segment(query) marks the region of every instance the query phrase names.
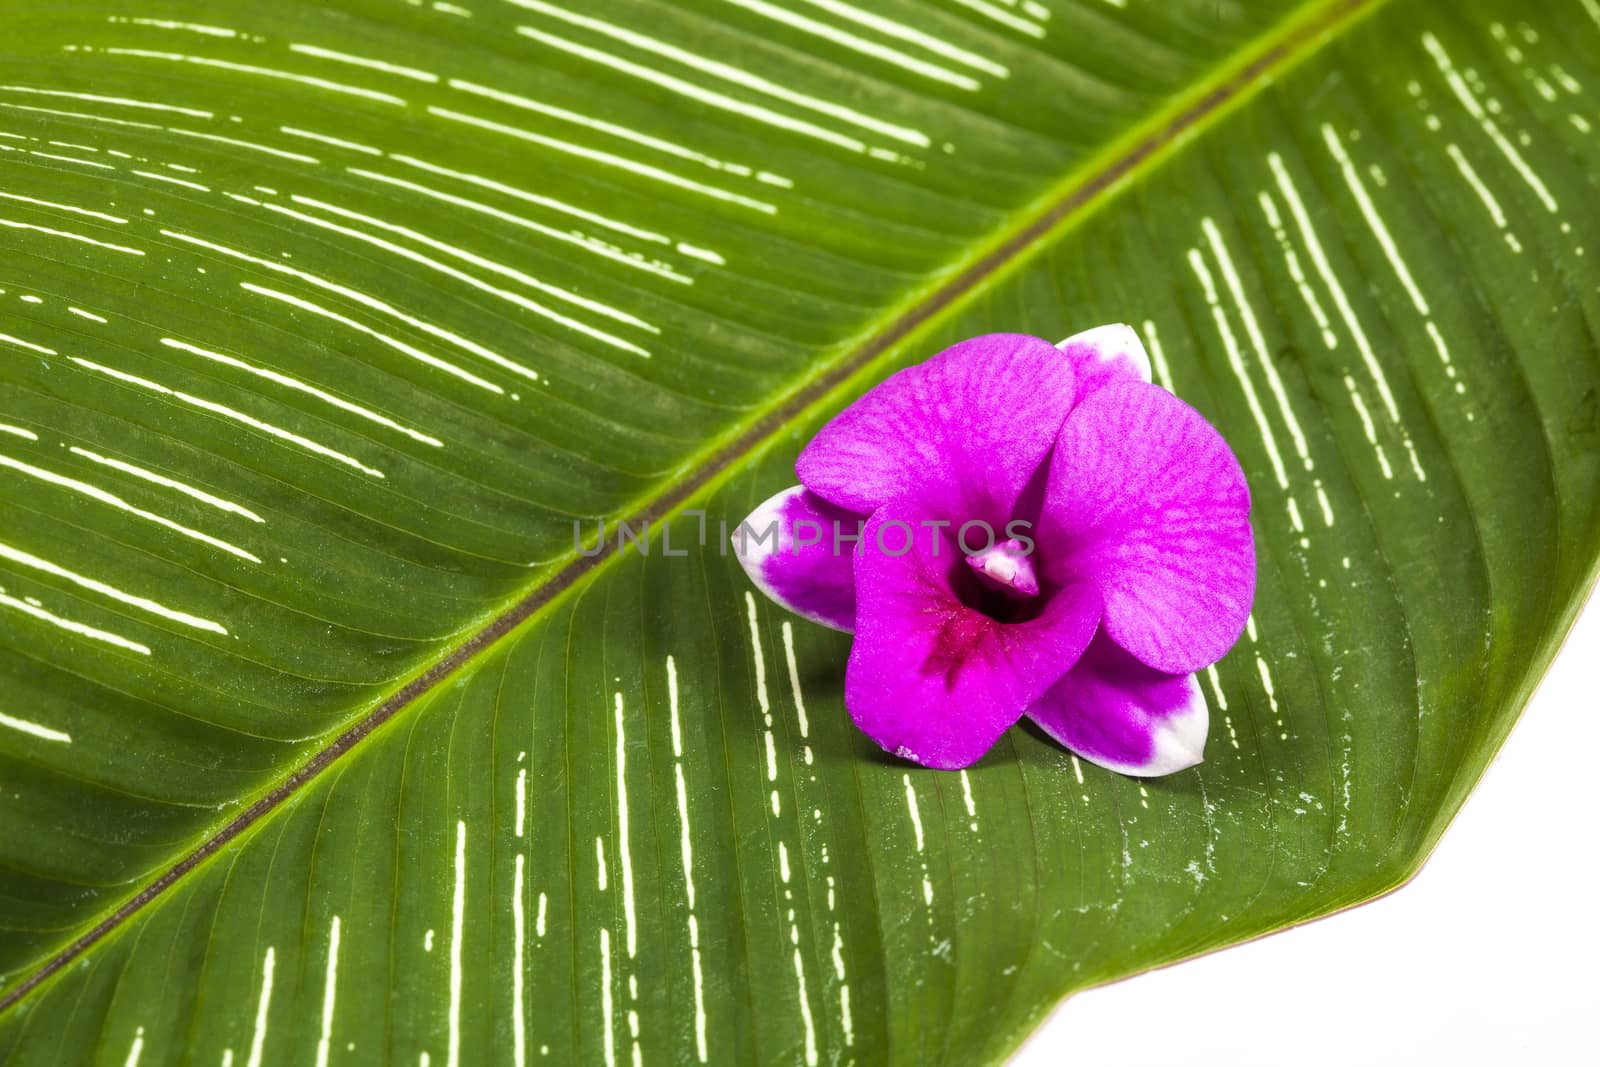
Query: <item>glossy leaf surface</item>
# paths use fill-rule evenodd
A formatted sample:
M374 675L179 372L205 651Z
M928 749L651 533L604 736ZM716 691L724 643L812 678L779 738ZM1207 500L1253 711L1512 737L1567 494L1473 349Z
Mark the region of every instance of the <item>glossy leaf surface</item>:
M1589 3L1013 3L991 0L619 3L228 2L10 10L0 97L0 999L0 1060L19 1063L223 1062L979 1063L998 1060L1066 993L1353 904L1397 884L1420 862L1499 744L1594 577L1600 440L1596 196L1600 9ZM1251 631L1206 680L1214 725L1204 766L1147 784L1095 770L1023 727L965 774L922 771L889 760L852 728L839 700L848 639L785 616L752 593L717 530L787 483L809 433L874 380L973 333L1010 329L1054 338L1106 320L1137 325L1165 383L1223 428L1251 479L1262 577ZM600 518L654 519L652 551L578 555Z

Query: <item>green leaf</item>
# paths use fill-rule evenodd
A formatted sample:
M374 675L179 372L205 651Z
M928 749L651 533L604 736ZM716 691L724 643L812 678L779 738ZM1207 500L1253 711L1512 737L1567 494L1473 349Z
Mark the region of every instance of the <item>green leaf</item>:
M1401 882L1421 861L1495 751L1595 577L1600 516L1600 228L1594 218L1600 8L1591 2L1115 2L1004 0L677 0L205 3L7 11L0 100L0 1013L0 1061L20 1063L976 1063L1000 1060L1064 994L1360 902ZM852 728L839 697L848 639L790 618L754 596L716 530L788 483L799 444L869 383L962 337L1003 328L1055 338L1107 320L1136 324L1161 378L1224 429L1253 483L1262 575L1251 631L1206 680L1214 718L1206 764L1145 784L1086 767L1024 726L965 774L916 771L885 757ZM572 525L655 519L654 550L578 555ZM665 556L659 527L691 538L706 511L707 545Z

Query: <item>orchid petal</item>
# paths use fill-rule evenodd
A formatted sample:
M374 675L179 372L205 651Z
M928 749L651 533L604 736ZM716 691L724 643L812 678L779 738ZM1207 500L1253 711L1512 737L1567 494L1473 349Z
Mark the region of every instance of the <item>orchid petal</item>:
M897 502L881 509L870 518L856 551L857 630L846 674L845 703L857 725L886 750L932 768L961 769L979 759L1012 724L1072 667L1093 636L1100 613L1100 595L1088 584L1059 588L1028 621L1002 622L971 607L956 593L956 581L980 586L949 531L937 532L919 524L920 509ZM900 554L909 534L912 545Z
M964 518L1008 519L1030 478L1037 472L1076 397L1073 363L1046 341L1025 335L993 334L959 343L926 362L901 371L873 388L823 427L801 454L795 467L804 486L838 506L869 514L889 501L909 497L940 500L942 512Z
M1214 662L1228 651L1245 625L1254 593L1255 563L1246 480L1236 458L1216 430L1185 403L1158 387L1132 381L1105 385L1082 401L1063 425L1051 463L1039 533L1041 558L1050 581L1093 582L1104 599L1104 629L1120 646L1154 669L1182 675Z
M856 604L853 571L853 542L865 517L836 507L797 485L768 498L747 517L732 538L737 558L758 589L785 608L817 623L846 632L853 630Z
M1194 674L1167 674L1145 666L1101 632L1071 671L1028 710L1028 716L1053 738L1088 761L1126 775L1155 778L1201 763L1209 724L1208 704Z
M1137 380L1148 383L1152 381L1151 361L1134 327L1121 323L1100 326L1074 335L1062 341L1056 347L1073 360L1078 382L1079 402L1102 386L1120 381Z

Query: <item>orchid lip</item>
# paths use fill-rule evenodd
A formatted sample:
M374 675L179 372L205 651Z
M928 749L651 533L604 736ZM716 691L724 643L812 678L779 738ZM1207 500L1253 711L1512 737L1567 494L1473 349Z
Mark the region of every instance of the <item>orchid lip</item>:
M1019 539L1012 538L966 556L966 561L986 587L993 589L1014 597L1024 598L1039 596L1040 588L1033 562Z

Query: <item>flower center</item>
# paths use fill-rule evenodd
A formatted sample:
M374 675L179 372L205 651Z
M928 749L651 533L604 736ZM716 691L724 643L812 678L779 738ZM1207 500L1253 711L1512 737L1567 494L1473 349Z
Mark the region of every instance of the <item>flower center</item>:
M998 591L1012 598L1031 598L1039 595L1040 589L1032 558L1024 550L1022 542L1017 539L1009 539L967 556L965 561L986 588Z

